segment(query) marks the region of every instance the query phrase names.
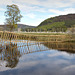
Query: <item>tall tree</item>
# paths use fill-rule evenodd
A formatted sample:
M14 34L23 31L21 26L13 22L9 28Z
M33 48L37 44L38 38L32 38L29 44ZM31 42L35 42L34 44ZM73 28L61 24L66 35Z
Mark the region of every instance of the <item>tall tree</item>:
M7 5L7 11L5 12L6 20L5 24L10 28L10 32L11 31L15 28L17 28L17 23L20 22L20 21L22 17L22 14L21 16L20 11L17 5L11 4L13 5Z

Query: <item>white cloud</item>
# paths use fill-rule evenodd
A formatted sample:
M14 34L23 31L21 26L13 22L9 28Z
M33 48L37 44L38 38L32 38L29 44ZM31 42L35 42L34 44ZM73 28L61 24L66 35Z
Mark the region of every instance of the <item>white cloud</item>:
M30 0L32 1L28 0L2 0L0 3L0 5L15 4L18 4L20 6L24 5L22 6L27 7L38 8L34 6L40 6L45 7L48 8L46 7L53 8L65 7L69 7L74 5L73 4L75 3L75 0L62 0L64 1L60 0ZM24 9L26 9L25 7ZM40 9L40 11L41 11L41 10Z
M21 10L28 13L29 12L35 11L42 12L46 12L45 8L41 8L37 6L33 6L21 5L19 3L18 7L19 6Z
M69 7L73 6L73 5L75 2L74 0L62 0L64 1L60 0L30 0L32 1L28 0L2 0L0 3L0 5L5 5L12 4L16 4L20 7L21 11L24 10L25 10L25 12L29 11L33 11L46 12L45 8L56 8L65 7ZM0 8L1 8L1 7L0 6Z
M5 5L12 4L16 4L22 9L20 10L30 11L34 11L45 12L46 11L45 8L57 8L64 7L68 7L72 6L75 2L74 0L62 0L64 1L60 0L41 0L43 1L39 0L30 0L32 1L28 0L2 0L0 3L0 5ZM40 8L40 6L41 6L41 7Z
M66 71L67 70L74 70L75 69L75 65L71 65L69 66L68 66L62 69L62 70Z
M5 71L10 69L6 67L5 67L7 62L5 61L1 61L0 59L0 71Z
M60 0L41 0L43 1L39 0L30 0L32 1L28 0L17 0L13 2L19 3L31 5L37 5L45 7L54 7L54 8L58 7L56 8L61 7L65 7L72 6L75 2L74 0L62 0L64 1Z
M49 12L51 12L58 15L63 15L71 13L75 13L75 8L67 8L63 10L63 11L55 9L49 9Z
M0 2L0 6L3 5L3 6L6 5L14 3L11 1L13 0L3 0L1 1Z
M38 5L39 3L39 1L37 0L30 0L32 1L28 0L16 0L13 2L17 3L21 3L25 4L23 3L33 5Z

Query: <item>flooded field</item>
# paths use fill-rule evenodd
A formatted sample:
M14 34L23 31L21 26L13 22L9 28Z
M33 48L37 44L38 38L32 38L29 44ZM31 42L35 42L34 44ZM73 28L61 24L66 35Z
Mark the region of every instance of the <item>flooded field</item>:
M11 40L11 42L4 40L6 41L2 40L1 39L0 46L0 75L75 75L75 43L60 43L44 42L40 42L25 40Z

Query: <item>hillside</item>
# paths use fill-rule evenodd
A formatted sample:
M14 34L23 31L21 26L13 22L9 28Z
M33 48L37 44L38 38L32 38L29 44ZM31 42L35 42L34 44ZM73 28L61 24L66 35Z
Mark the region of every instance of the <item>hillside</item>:
M26 25L22 24L18 24L18 28L35 28L35 26Z
M66 31L68 27L69 28L72 28L70 27L75 26L75 14L69 14L67 15L62 15L50 18L47 19L42 22L38 25L36 29L44 31L44 30L49 31L63 31L61 30Z

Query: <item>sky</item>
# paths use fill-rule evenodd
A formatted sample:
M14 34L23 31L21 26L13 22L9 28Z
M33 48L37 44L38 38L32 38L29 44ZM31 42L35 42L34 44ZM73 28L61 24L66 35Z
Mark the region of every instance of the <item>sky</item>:
M18 23L29 25L36 26L37 26L44 20L51 17L59 16L59 15L74 14L75 12L75 0L0 0L0 24L4 24L6 16L5 18L4 13L7 9L6 8L7 4L8 5L16 4L19 8L23 17L22 16L21 22Z

